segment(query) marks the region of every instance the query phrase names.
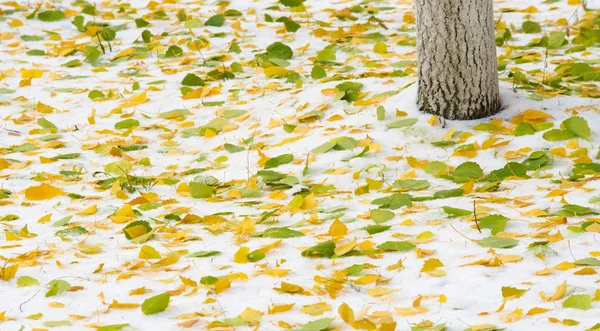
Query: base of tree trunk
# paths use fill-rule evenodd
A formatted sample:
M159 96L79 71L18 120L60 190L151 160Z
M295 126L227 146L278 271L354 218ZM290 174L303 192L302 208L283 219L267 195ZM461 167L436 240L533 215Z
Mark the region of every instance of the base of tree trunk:
M419 69L418 86L418 106L420 110L446 119L459 120L477 119L493 115L500 110L498 77L493 12L493 0L415 0L417 23L417 49Z

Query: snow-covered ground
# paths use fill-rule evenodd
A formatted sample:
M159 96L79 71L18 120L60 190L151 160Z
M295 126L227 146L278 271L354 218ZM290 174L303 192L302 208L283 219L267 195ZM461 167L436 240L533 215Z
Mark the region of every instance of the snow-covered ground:
M512 35L498 48L503 110L492 119L446 123L416 110L416 62L412 1L307 1L305 9L289 8L276 1L86 1L0 2L0 228L0 330L205 330L449 330L600 330L600 215L598 147L600 114L598 67L599 1L587 0L587 13L576 0L495 1L498 38L508 29ZM559 47L534 44L545 35ZM363 84L344 94L343 81ZM540 33L532 24L524 34L523 21L538 22ZM357 101L345 100L358 91Z

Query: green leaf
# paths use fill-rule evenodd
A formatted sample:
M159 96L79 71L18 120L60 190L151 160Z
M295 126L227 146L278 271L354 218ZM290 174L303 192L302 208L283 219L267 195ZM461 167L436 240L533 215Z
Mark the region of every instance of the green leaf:
M286 60L290 59L293 57L293 53L292 49L288 46L280 42L275 42L267 47L266 52L267 50L266 55L270 58L274 58Z
M415 124L415 123L419 120L415 118L406 118L408 119L403 119L395 121L391 123L387 124L387 127L391 129L397 128L401 128L411 126Z
M327 74L324 68L320 66L314 66L312 69L311 73L311 77L316 80L319 79L325 78L327 75Z
M150 23L140 18L138 18L134 20L135 23L137 28L142 28L150 25Z
M563 32L552 32L549 36L547 42L547 48L550 49L558 49L560 48L567 42L565 38L565 33Z
M211 17L206 21L204 25L206 26L210 26L219 27L223 26L225 22L225 18L224 15L220 14L218 14Z
M575 135L590 142L591 131L587 121L581 117L577 116L574 116L569 118L562 122L562 124L564 127Z
M67 154L63 154L55 156L50 159L54 160L63 160L74 159L80 156L82 154L78 153L71 153Z
M75 67L80 65L81 63L82 62L78 59L73 59L75 60L72 60L62 64L61 66L68 67Z
M130 325L128 324L114 324L112 325L108 325L99 327L96 331L119 331Z
M25 287L36 286L40 285L39 281L36 279L32 277L28 276L22 276L17 279L17 287Z
M334 148L336 145L336 143L331 141L329 141L311 150L312 153L316 154L325 153L330 150Z
M391 227L392 226L380 225L370 225L365 227L364 227L361 229L367 232L367 233L371 235L386 231L390 229Z
M584 294L581 294L577 295L572 295L564 301L562 307L565 308L571 308L583 310L588 310L592 308L592 297L589 295Z
M334 251L336 246L334 242L332 241L327 241L307 249L300 254L304 257L325 257L330 258L335 254Z
M164 119L175 119L183 117L191 113L190 112L188 109L176 109L171 111L165 112L160 114L160 117Z
M374 209L370 211L370 219L371 219L376 223L383 223L391 220L395 217L394 213L388 210L382 209Z
M169 304L170 295L167 291L165 293L154 296L145 300L142 305L141 309L144 315L148 315L155 314L163 311L167 308Z
M199 252L192 253L188 255L188 257L192 257L201 258L213 256L218 255L221 253L218 251L197 251Z
M342 137L332 140L335 141L335 145L333 148L336 150L349 150L354 148L357 147L357 142L354 138L348 137Z
M386 251L410 251L417 247L413 244L409 242L401 241L387 241L377 246L378 249Z
M487 181L501 181L508 177L516 176L522 178L529 178L526 173L527 172L527 168L521 164L514 162L510 162L502 168L492 171L487 177Z
M118 122L114 124L114 128L118 130L128 129L134 127L138 127L140 123L139 122L138 120L132 119L127 119Z
M62 280L58 279L59 280L53 280L49 282L47 286L49 288L48 292L44 295L47 297L55 296L63 293L67 291L71 286L67 281Z
M305 0L280 0L279 2L283 5L289 7L297 7L302 5Z
M15 91L15 90L2 87L1 89L0 87L0 94L7 94L14 93Z
M144 30L141 35L142 37L142 39L146 44L150 43L153 36L151 32L148 30Z
M201 78L196 75L192 73L188 73L183 79L181 84L185 86L203 86L206 84L205 83Z
M47 10L49 11L44 11L39 13L37 18L41 21L46 22L52 22L61 20L65 17L65 13L59 10Z
M385 120L385 116L386 112L384 107L382 106L378 106L376 110L377 120L381 121Z
M41 127L45 129L57 129L57 127L53 123L42 117L38 119L37 124Z
M105 96L106 95L102 92L98 90L93 90L88 93L88 98L93 100L99 98L104 98Z
M582 266L600 266L600 260L596 259L597 258L589 257L591 258L587 258L576 260L574 263L574 264Z
M541 27L538 23L530 21L524 21L522 24L522 28L523 32L530 34L533 33L540 33L541 31Z
M215 192L214 188L204 183L195 182L191 182L190 184L189 182L189 187L190 195L194 198L207 198L212 196Z
M238 146L231 144L227 143L225 144L224 145L224 149L230 153L235 153L240 152L245 150L245 148L240 146Z
M294 158L292 154L283 154L276 157L269 159L265 164L264 168L267 169L275 168L281 166L279 165L287 164L293 161Z
M334 320L333 318L321 318L323 319L316 320L303 325L299 328L290 331L323 331L330 328L330 327ZM280 0L283 2L299 1L301 0Z
M492 236L491 236L478 241L479 244L484 247L499 248L511 248L517 245L518 245L518 240L510 238L503 238Z
M387 197L375 199L371 203L375 205L379 205L381 208L398 209L404 206L408 207L412 207L411 195L402 193L397 193Z
M149 233L153 230L148 221L138 220L140 221L135 221L130 223L122 230L128 240L132 240L136 238L140 237Z
M464 192L464 190L460 188L453 188L455 189L442 190L434 193L433 198L436 199L443 199L448 198L461 196Z
M76 236L88 233L89 231L86 229L80 226L76 226L66 229L60 230L55 233L55 235L60 237L71 236Z
M472 162L464 162L455 169L453 173L453 176L461 178L479 179L479 178L483 177L483 171L478 163Z
M67 326L71 326L71 322L67 320L62 320L60 321L46 321L42 324L46 327L56 327Z
M171 46L170 45L165 54L165 57L169 58L172 57L177 57L182 55L183 53L183 49L182 51L181 47L174 45Z
M506 222L510 219L504 216L496 214L492 214L485 217L479 220L479 224L481 228L491 229L491 234L494 235L505 230Z
M72 218L74 216L70 215L65 217L64 217L52 224L53 227L63 226L67 224Z
M532 135L536 132L533 126L530 124L526 122L522 122L518 124L514 131L514 135L517 136Z
M441 207L443 208L444 212L445 212L453 217L460 217L467 216L472 214L472 211L463 209L446 206Z
M330 46L328 46L322 50L317 52L317 60L320 61L326 62L331 61L335 61L336 59L336 53L334 47Z
M284 227L274 227L268 229L261 233L252 234L253 237L270 238L283 239L288 238L299 237L304 236L304 233Z
M429 187L430 185L428 181L427 180L407 179L399 179L401 180L397 180L393 183L393 187L399 189L404 188L410 190L421 190Z
M247 113L247 111L245 110L231 109L227 109L223 111L222 116L227 119L236 118L241 116Z
M340 99L349 102L353 102L357 100L361 89L362 89L363 85L362 83L350 82L346 82L336 85L336 87L340 92L344 92L344 96Z
M184 26L187 29L199 28L202 27L202 21L196 18L193 19L185 21Z

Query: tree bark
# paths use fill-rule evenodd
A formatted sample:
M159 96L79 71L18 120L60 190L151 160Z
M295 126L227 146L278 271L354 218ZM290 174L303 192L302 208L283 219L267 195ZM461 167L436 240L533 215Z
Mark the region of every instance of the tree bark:
M417 23L417 48L419 69L418 88L418 106L420 110L447 119L465 120L485 117L498 113L500 106L496 51L494 32L493 0L415 0Z

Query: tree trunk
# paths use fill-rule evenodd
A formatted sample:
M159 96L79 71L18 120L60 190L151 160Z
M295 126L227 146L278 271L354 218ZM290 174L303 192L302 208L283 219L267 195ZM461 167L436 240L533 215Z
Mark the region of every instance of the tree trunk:
M493 0L415 0L417 23L417 47L419 68L418 87L418 106L420 110L447 119L465 120L486 117L497 113L500 107L493 11Z

